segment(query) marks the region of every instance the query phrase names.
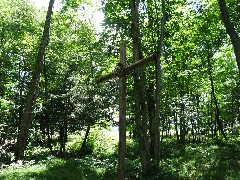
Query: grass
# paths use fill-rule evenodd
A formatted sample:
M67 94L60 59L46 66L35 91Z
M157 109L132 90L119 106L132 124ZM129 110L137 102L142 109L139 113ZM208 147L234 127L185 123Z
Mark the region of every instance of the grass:
M165 178L161 179L186 179L193 180L191 179L214 180L223 180L227 179L236 180L240 179L240 143L236 141L231 143L227 142L223 142L220 144L214 142L194 144L190 143L185 146L180 147L176 145L170 143L165 145L162 156L161 163L160 165L162 169L161 176Z
M127 142L126 169L126 174L129 180L138 178L144 180L164 179L169 180L179 179L186 180L216 180L236 180L240 179L240 144L239 140L235 140L225 141L221 140L213 142L209 140L207 143L189 143L184 146L179 146L173 139L165 139L162 145L161 154L160 170L156 172L150 177L141 177L141 171L138 153L137 143L135 141L128 139ZM64 158L55 157L49 154L47 149L36 147L34 147L28 151L28 156L24 162L20 161L0 171L0 179L13 180L31 179L62 180L114 180L117 176L117 136L110 134L105 130L93 129L89 138L88 143L92 149L92 153L84 156L78 157L73 154L80 148L82 136L74 134L69 137L69 141L66 147L69 154L70 155Z
M1 173L0 178L1 179L7 179L5 180L14 179L35 179L58 180L72 179L70 180L87 179L105 179L106 168L104 167L102 163L98 164L96 160L89 157L80 160L78 159L67 159L53 158L49 160L45 161L38 162L37 164L31 164L33 165L26 164L22 167L14 168L16 167L11 167ZM111 177L108 175L109 179Z
M90 155L86 155L82 157L77 157L77 153L81 146L83 136L80 134L69 135L69 141L66 145L67 152L67 156L64 158L55 157L50 154L46 148L35 147L29 146L29 149L27 151L27 156L25 161L19 161L16 163L11 164L8 168L0 170L0 179L12 180L27 179L34 179L59 180L64 179L79 180L88 180L115 179L116 175L117 160L117 156L116 152L117 148L117 136L110 136L109 132L106 130L96 128L91 130L90 136L88 140L88 145L92 148L92 152ZM56 145L55 149L59 145Z

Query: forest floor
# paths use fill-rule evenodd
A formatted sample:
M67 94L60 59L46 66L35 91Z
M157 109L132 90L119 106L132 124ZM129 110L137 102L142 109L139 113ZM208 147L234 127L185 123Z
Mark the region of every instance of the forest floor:
M27 156L25 161L19 161L8 166L0 170L0 179L4 179L8 180L15 179L20 180L24 179L59 180L113 180L117 178L117 136L114 135L105 130L99 131L92 131L88 141L89 149L85 156L81 156L77 153L81 143L81 136L76 134L69 136L69 141L66 146L67 153L65 157L54 156L49 153L47 148L43 148L32 146L28 146ZM160 179L173 180L175 179L190 180L194 179L211 180L240 180L240 142L237 138L227 141L222 140L197 143L188 143L184 146L180 146L172 139L165 138L162 145L160 168L159 172L153 172L152 177L141 177L140 172L140 164L138 156L138 151L137 144L132 140L127 140L126 174L128 179L139 179L148 180ZM58 146L56 143L56 149Z

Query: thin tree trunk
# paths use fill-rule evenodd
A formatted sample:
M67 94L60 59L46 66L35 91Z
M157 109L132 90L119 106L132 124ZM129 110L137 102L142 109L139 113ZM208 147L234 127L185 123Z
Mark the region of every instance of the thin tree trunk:
M5 65L4 62L4 58L5 60L6 62L6 59L5 59L6 57L4 57L6 53L5 50L4 51L2 47L1 51L2 49L0 60L0 70L1 68L0 75L0 98L3 98L4 96L4 86L5 86L4 84L5 74L3 70ZM4 34L5 34L3 30L1 34L0 38L1 36L0 44L3 44L4 42ZM1 100L0 102L0 108L1 106ZM0 111L1 113L1 108Z
M219 5L220 7L221 17L227 32L227 33L230 37L232 45L233 45L234 51L235 54L238 67L239 72L240 70L240 38L233 25L230 19L225 0L218 0Z
M215 92L214 84L213 81L212 72L212 68L210 60L210 54L208 51L208 58L207 56L208 63L209 77L211 85L211 90L212 90L211 92L213 97L213 101L215 106L215 122L217 123L218 127L218 129L225 139L227 139L227 138L223 129L223 125L221 120L220 119L220 113L219 109L218 102Z
M216 124L213 120L213 103L212 98L213 100L212 94L211 92L210 110L210 121L211 125L210 123L211 129L211 136L213 140L216 134Z
M155 122L154 124L155 118L155 105L154 94L153 96L154 92L153 93L154 89L154 88L152 84L150 84L147 91L147 105L149 120L149 128L150 144L150 153L152 158L154 159L154 149L155 133Z
M42 68L42 61L45 53L45 49L47 45L49 40L49 36L50 24L54 0L50 0L46 18L44 29L42 37L41 42L36 60L31 82L27 100L25 108L23 113L23 117L22 121L20 125L20 130L17 141L15 149L15 153L16 159L22 159L24 156L24 152L27 145L27 142L29 134L29 129L34 115L33 113L36 102L37 94L40 78L40 76Z
M118 157L118 180L124 180L125 178L125 166L126 146L126 76L127 75L123 74L119 77L119 97L120 95L119 104L119 138ZM120 49L120 64L124 67L126 64L126 47L125 43L122 43Z
M64 132L64 125L61 125L59 132L59 136L60 146L60 150L59 151L61 156L63 157L64 155L65 147Z
M86 131L83 142L82 143L80 150L80 154L84 154L85 151L87 147L87 144L86 144L88 136L89 136L91 125L91 123L88 123Z
M2 57L0 57L0 70L1 68L0 75L0 99L4 97L5 92L4 88L5 90L4 78L5 80L5 74L3 70L5 65L4 64L4 56L3 58L5 51L4 53L3 49L1 55ZM2 101L0 101L0 115L1 117L3 112L2 105ZM3 44L4 35L4 31L2 31L1 35L2 39L1 37L1 41L0 43Z
M50 126L49 128L50 124L50 120L48 116L45 118L47 118L46 121L47 126L46 124L47 134L47 145L51 153L52 153L52 138L50 132Z
M64 130L64 139L63 144L64 142L63 150L63 154L65 157L66 149L66 145L68 138L68 121L67 114L64 119L64 128L63 126Z
M23 116L23 104L24 100L23 95L24 88L24 84L26 76L26 75L24 72L22 79L21 76L21 70L22 68L19 62L19 70L18 74L19 78L19 93L18 102L19 106L18 111L18 119L16 123L16 127L15 125L16 131L19 127L19 125L22 120Z
M143 70L144 69L140 68L135 71L134 78L136 109L136 122L138 134L138 138L140 150L140 157L142 168L142 170L143 174L147 174L150 171L151 167L151 161L149 149L147 130L147 117L146 102L144 84L144 77ZM133 50L133 57L135 62L139 61L141 59L140 40L139 19L139 11L138 13L139 5L139 0L130 0L130 4L132 20L132 28Z
M3 79L4 81L4 75L2 71L0 71L0 97L2 98L4 95L4 84ZM3 63L1 61L1 57L0 60L0 68L3 69L2 65ZM1 102L0 100L0 104L1 106Z
M181 114L180 119L180 144L183 145L185 144L186 126L185 119L184 115L185 117L184 113L185 115L185 106L183 102L181 102L180 105ZM182 96L181 96L182 98L184 97Z
M160 106L161 88L161 63L160 59L162 54L163 54L163 43L164 33L165 15L165 0L162 0L162 12L161 27L161 31L157 33L159 38L158 41L157 49L156 68L156 90L155 97L156 101L155 112L155 130L154 149L154 167L156 170L159 166L160 158L160 129L159 131L160 125ZM157 8L156 1L155 2L155 8Z
M50 119L49 114L47 111L44 116L44 126L46 126L47 140L47 145L51 153L52 153L52 139L50 133ZM44 94L45 102L45 106L47 105L47 101L49 97L48 94L48 80L47 71L46 60L44 56L43 63L43 68L44 84L45 91Z
M200 123L201 119L200 121L200 114L199 109L200 99L198 95L197 96L197 122L196 123L198 124L195 124L195 138L196 140L196 136L198 127L197 127Z
M178 143L179 141L179 137L178 126L177 117L177 113L174 109L173 116L174 126L177 140Z
M160 143L162 144L164 136L164 132L166 128L164 127L166 127L165 122L167 120L162 120L162 128L161 132L158 133L161 133L161 141L160 138L158 139L162 142ZM158 168L156 167L155 166L154 164L154 167L155 168ZM154 161L156 161L155 158ZM159 151L158 153L160 153ZM159 136L160 136L160 135L159 134ZM155 148L156 148L156 147L155 146ZM159 147L159 149L160 149L160 148Z

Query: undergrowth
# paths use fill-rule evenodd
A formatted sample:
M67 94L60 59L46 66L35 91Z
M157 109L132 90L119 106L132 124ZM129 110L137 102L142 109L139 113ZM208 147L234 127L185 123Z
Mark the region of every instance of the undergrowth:
M69 180L112 180L117 179L117 138L116 133L110 132L106 130L97 128L91 130L90 136L87 143L88 147L92 149L91 153L80 156L77 153L81 146L83 135L79 134L69 135L69 141L66 145L66 149L68 154L65 158L51 155L46 148L34 147L29 146L25 161L20 161L13 163L8 167L0 171L0 179L12 180L25 179L31 179L62 180L60 179ZM150 176L141 177L141 169L137 142L131 139L127 139L126 164L126 175L129 180L133 179L152 180L164 179L169 180L179 179L186 180L199 179L205 180L224 179L234 180L240 179L240 144L239 139L221 140L211 141L196 143L191 143L181 146L172 139L165 138L161 146L161 156L160 167L157 172L152 172Z

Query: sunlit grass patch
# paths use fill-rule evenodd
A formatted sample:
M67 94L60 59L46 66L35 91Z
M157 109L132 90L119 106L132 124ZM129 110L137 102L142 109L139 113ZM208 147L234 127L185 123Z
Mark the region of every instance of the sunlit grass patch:
M26 154L27 156L25 160L11 165L11 167L1 170L0 179L66 179L91 179L105 179L111 177L112 180L116 177L117 161L116 152L117 154L117 142L115 132L110 132L105 129L96 127L91 129L87 143L93 151L91 155L78 156L76 153L74 157L68 156L64 159L52 156L48 148L36 147L29 145ZM66 150L69 155L72 155L80 150L83 139L84 133L85 132L81 133L69 135L67 144L66 145ZM52 147L55 149L58 147Z
M92 128L88 140L88 145L92 150L91 154L85 154L80 156L73 153L80 149L84 133L80 134L74 134L69 136L69 141L66 146L68 156L62 157L51 155L47 148L31 147L28 152L28 155L25 161L20 161L8 168L1 171L0 175L0 179L44 179L49 180L47 179L96 180L104 180L108 179L112 180L117 178L117 155L118 139L116 134L119 131L109 132L108 130L99 128ZM168 179L172 180L177 179L182 179L186 180L199 179L207 180L224 179L236 180L240 179L240 146L238 141L213 141L202 143L187 143L184 145L180 145L174 141L170 140L165 140L161 147L161 159L159 172L151 176L149 180L156 179ZM138 145L137 141L132 139L127 139L126 154L126 176L130 179L139 178L145 180L141 175L141 168Z
M40 174L47 169L46 165L42 164L33 164L35 165L29 164L24 164L26 165L18 164L14 164L5 169L0 172L0 179L4 179L8 180L15 179L27 179L31 177L33 176L31 175L36 175Z
M83 135L81 134L72 134L68 136L68 142L66 144L66 151L70 153L74 153L79 151L81 147L82 143Z
M234 148L237 145L231 144L226 143L228 142L224 142L220 145L212 143L185 144L185 146L170 146L173 144L165 144L164 151L171 151L161 158L160 168L162 172L161 173L164 178L162 179L202 179L206 180L213 179L211 180L220 179L240 179L240 168L239 159L236 163L236 158L240 152L240 149Z
M113 176L116 169L116 162L110 159L106 159L103 161L95 159L90 156L80 159L62 159L53 157L52 159L46 160L41 161L36 164L25 163L21 165L20 164L13 166L0 172L0 179L7 179L5 180L11 179L15 180L16 179L72 179L84 179L88 180L95 179L100 179L105 176L106 173L109 176L108 172L112 171Z

